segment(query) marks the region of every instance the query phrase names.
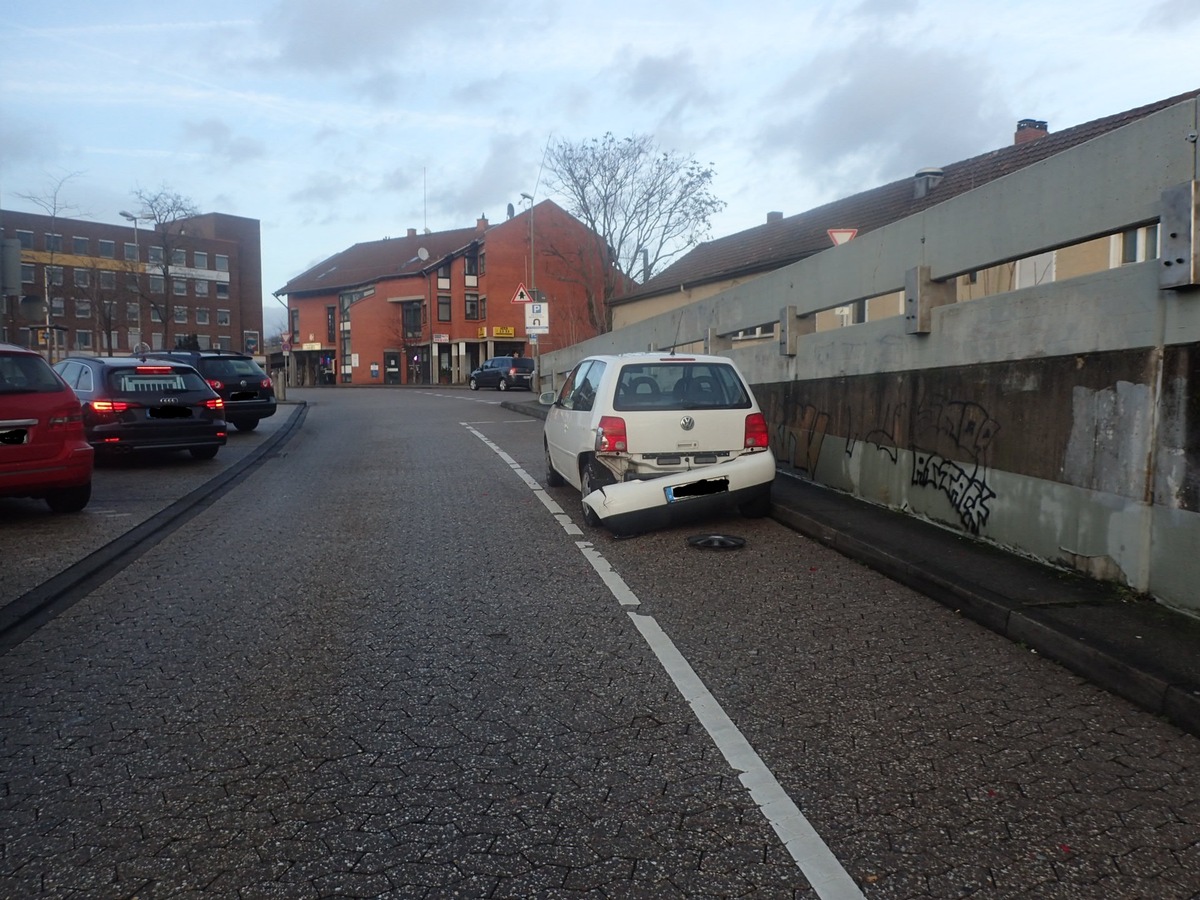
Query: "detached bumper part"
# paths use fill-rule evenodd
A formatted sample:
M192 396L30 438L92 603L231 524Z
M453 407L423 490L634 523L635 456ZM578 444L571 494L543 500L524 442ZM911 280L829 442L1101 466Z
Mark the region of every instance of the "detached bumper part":
M631 533L652 530L689 517L732 505L736 506L753 500L768 492L775 476L775 459L770 450L741 456L731 461L680 472L648 480L630 481L606 486L588 494L582 502L594 512L604 526L615 533Z

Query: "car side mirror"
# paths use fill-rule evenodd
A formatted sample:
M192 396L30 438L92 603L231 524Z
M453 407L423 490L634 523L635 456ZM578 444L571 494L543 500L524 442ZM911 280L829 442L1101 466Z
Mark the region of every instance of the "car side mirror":
M546 406L551 406L554 404L556 397L556 391L545 391L540 394L538 398L539 405Z

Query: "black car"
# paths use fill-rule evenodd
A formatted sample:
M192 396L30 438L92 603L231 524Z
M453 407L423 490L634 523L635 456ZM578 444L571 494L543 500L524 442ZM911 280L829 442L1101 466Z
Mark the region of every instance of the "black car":
M512 388L531 389L534 370L534 361L530 358L518 356L502 356L486 360L481 366L470 373L468 384L472 391L485 387L494 387L502 392Z
M188 450L196 459L212 459L226 442L227 426L224 416L224 402L194 367L185 363L132 357L70 357L53 366L80 398L86 438L98 453L114 454L158 450Z
M275 392L271 379L251 356L239 353L216 350L212 351L154 351L146 354L147 358L163 359L184 362L196 368L225 402L225 419L240 431L253 431L261 419L274 415L277 407Z

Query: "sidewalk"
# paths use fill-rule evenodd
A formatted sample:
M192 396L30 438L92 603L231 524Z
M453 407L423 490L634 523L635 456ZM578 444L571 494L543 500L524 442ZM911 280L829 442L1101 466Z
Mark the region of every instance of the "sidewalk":
M773 519L835 549L1059 663L1084 678L1200 737L1200 621L1146 600L1132 599L1116 585L1099 582L1017 556L907 515L887 510L780 472L773 488ZM503 401L503 407L542 419L546 412L535 400Z

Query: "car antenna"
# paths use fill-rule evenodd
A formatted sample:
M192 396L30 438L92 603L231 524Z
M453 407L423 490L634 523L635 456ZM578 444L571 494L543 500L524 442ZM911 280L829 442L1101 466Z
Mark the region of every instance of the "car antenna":
M672 343L670 347L669 355L674 356L682 323L682 310L680 310L677 320L676 332Z

